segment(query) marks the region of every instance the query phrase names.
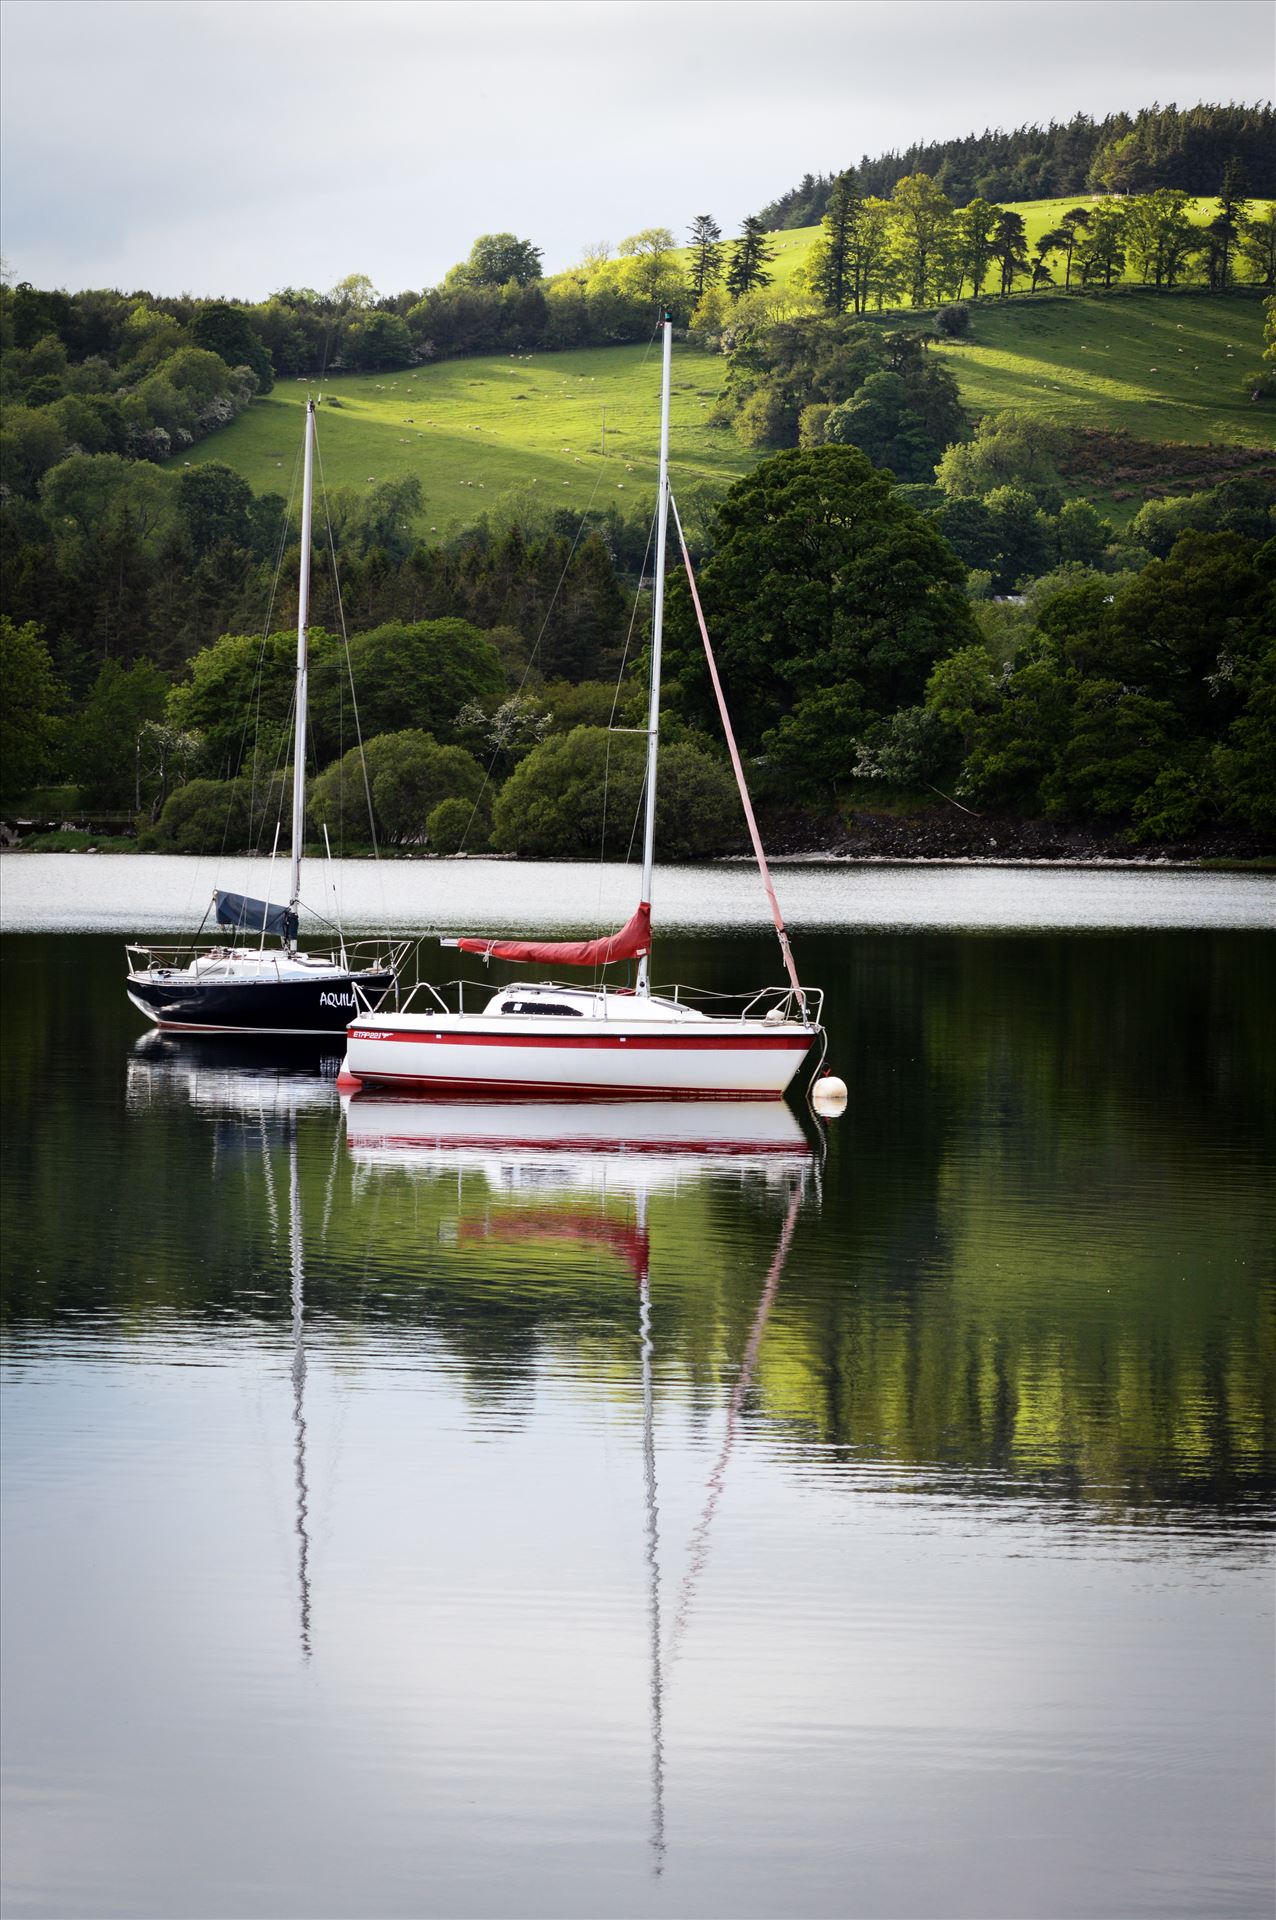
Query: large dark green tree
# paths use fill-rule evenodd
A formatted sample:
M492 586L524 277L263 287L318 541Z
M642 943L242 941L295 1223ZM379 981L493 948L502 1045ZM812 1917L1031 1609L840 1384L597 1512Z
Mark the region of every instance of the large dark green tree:
M827 312L840 316L853 303L855 289L851 253L854 231L862 200L854 167L837 176L822 225L822 234L811 264L812 285Z
M512 280L523 286L542 277L541 249L511 233L481 234L474 242L464 269L465 278L475 286L503 286Z
M1022 215L1011 209L1002 209L997 216L993 232L993 259L999 268L1001 293L1004 297L1012 291L1015 278L1029 271L1026 230Z
M257 378L259 393L269 393L273 387L274 373L271 357L254 325L242 309L223 301L212 301L200 307L190 325L191 340L197 346L217 354L229 367L247 365Z
M805 739L809 748L794 777L821 784L849 754L844 731L803 727L802 710L841 691L839 711L871 720L917 700L936 659L978 638L964 591L964 568L936 530L893 493L890 479L853 447L827 445L777 454L732 488L717 514L711 555L700 571L700 590L737 731L747 749L756 750L788 717L790 738ZM668 652L672 695L695 720L714 726L712 698L688 594L676 578L669 595Z

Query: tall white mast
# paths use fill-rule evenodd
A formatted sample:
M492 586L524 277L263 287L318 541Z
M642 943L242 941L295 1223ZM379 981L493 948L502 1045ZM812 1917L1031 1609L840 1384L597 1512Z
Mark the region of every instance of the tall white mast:
M300 870L305 827L305 754L307 730L308 664L308 621L310 578L314 440L315 436L315 403L311 399L307 404L304 451L297 637L290 898L290 906L294 915L298 914L300 897ZM289 944L296 949L295 934Z
M666 309L662 317L663 339L663 360L658 480L657 533L653 598L652 633L641 899L650 902L653 880L661 663L667 527L669 504L668 464L672 337L672 314ZM639 962L637 991L645 996L649 991L649 958L645 955Z

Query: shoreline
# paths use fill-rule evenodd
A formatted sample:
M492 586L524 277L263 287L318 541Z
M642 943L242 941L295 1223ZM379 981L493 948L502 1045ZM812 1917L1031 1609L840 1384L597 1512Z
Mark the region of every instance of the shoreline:
M1276 850L1183 853L1059 854L1000 853L872 853L830 848L767 854L768 866L791 869L829 867L856 869L893 868L1059 871L1276 873ZM431 854L425 851L347 854L342 860L369 865L539 865L542 857L499 854ZM211 856L109 845L85 848L48 848L0 846L0 857L52 858L132 856L178 861ZM754 867L752 852L721 854L702 861L663 863L678 867ZM587 868L597 862L555 855L553 862ZM257 857L242 848L225 853L227 862Z

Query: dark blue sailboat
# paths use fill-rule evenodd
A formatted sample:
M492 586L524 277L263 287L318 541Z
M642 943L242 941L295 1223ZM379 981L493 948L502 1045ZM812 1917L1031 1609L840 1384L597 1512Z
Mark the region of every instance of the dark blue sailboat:
M163 1028L236 1034L338 1034L359 1014L375 1010L395 989L408 942L366 942L349 950L341 937L336 948L319 953L299 948L300 871L305 822L305 762L308 662L308 627L315 421L314 401L306 406L295 694L290 892L287 906L219 890L212 898L216 920L232 942L198 949L131 944L127 949L129 998L144 1015ZM241 936L258 934L256 944L248 944Z

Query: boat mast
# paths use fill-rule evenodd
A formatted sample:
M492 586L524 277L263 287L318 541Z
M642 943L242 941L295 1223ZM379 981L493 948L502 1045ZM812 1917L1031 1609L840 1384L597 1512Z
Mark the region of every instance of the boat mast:
M672 313L666 308L662 314L663 356L658 481L657 531L652 620L651 665L648 719L644 833L641 899L650 905L653 879L662 637L667 531L669 504L668 464L672 337ZM649 994L649 955L639 959L637 993Z
M294 918L300 912L300 872L305 823L305 753L307 726L308 662L308 623L310 580L315 402L311 399L307 403L304 451L298 603L291 856L290 907ZM295 951L297 940L295 931L287 944Z

